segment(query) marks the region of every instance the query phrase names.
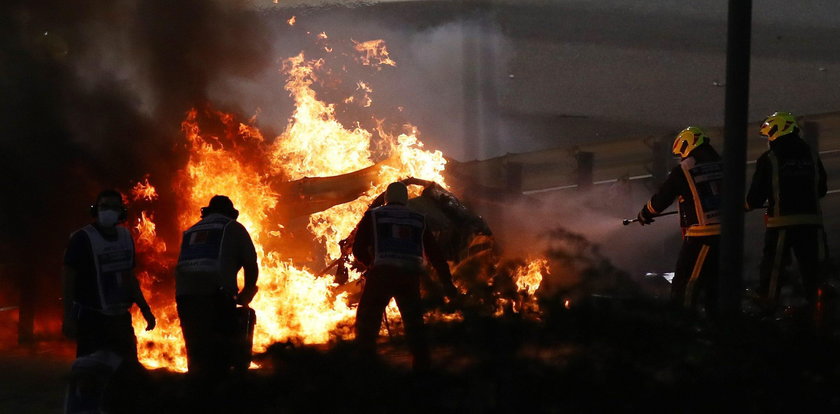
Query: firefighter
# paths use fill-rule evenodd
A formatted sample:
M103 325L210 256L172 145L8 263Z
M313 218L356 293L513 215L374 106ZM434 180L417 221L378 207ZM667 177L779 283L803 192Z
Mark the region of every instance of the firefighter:
M759 157L746 200L746 208L750 210L761 208L767 203L765 218L766 229L763 255L760 266L760 278L758 295L770 312L776 307L781 287L781 273L789 261L791 250L796 256L807 301L810 307L816 305L818 292L824 279L820 269L826 257L826 242L819 199L825 196L827 191L826 172L818 155L799 135L799 128L794 116L786 112L776 112L765 119L760 128L760 134L768 140L769 149Z
M152 330L156 324L155 318L139 287L139 283L133 273L135 262L135 250L131 234L127 228L118 224L126 220L127 211L120 193L114 190L104 190L98 195L94 204L89 207L93 222L73 233L65 252L63 271L64 307L63 332L67 337L77 339L77 358L99 351L110 351L129 363L137 364L136 339L129 310L133 303L137 305L146 321L146 330Z
M406 184L396 182L389 185L385 193L385 205L368 210L357 226L357 232L352 248L354 257L366 267L365 284L358 307L355 327L357 343L361 352L370 357L375 355L376 341L380 329L382 316L391 298L396 298L413 358L413 369L418 372L429 369L430 357L424 331L420 291L420 279L425 270L424 256L431 263L444 287L445 295L455 301L459 294L452 282L449 268L422 214L413 211L407 207L408 196Z
M697 303L701 292L705 294L704 306L707 316L713 318L717 317L717 268L720 226L719 222L720 190L723 177L721 158L710 144L710 139L701 128L689 125L676 136L672 149L673 154L681 158L680 164L673 168L666 180L638 214L638 221L643 226L649 224L675 200L679 200L678 205L683 241L677 262L671 290L671 299L674 304L693 309Z
M258 264L255 248L247 229L237 221L239 213L227 196L217 195L211 198L208 206L201 208L201 220L184 232L176 272L176 304L187 352L189 374L195 378L213 382L223 379L235 364L237 337L237 304L246 308L257 292ZM244 269L244 286L240 292L237 287L237 275L240 269Z

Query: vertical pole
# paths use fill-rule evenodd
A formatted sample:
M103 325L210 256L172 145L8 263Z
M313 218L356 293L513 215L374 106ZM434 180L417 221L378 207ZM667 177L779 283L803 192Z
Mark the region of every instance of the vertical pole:
M652 176L652 181L655 189L662 185L667 179L669 172L669 159L671 158L670 147L669 143L664 142L663 139L658 139L651 144L650 146L652 154L652 162L650 171Z
M484 157L493 157L499 154L499 108L497 84L497 61L496 38L492 35L496 22L495 7L493 2L487 2L481 12L478 31L480 32L479 63L480 107L481 139Z
M506 158L504 163L505 179L505 186L508 191L517 193L521 193L523 188L523 164L519 162L508 162Z
M479 31L475 27L475 22L472 18L472 3L464 0L465 13L462 22L462 77L463 99L463 126L464 148L464 161L481 157L479 131L480 127L479 82L478 66L479 62Z
M585 191L591 189L593 184L594 170L594 153L585 151L576 151L575 156L577 162L576 181L578 191Z
M744 218L746 143L749 89L751 22L752 0L729 0L728 17L725 112L725 137L723 155L725 179L722 190L722 231L720 243L719 278L719 288L720 310L724 316L734 315L740 312L740 302L742 293Z

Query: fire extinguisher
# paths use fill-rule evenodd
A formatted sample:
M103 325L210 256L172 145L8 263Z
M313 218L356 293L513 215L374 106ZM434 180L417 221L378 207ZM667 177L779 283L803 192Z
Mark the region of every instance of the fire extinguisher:
M252 308L245 306L238 306L236 309L236 331L234 353L232 360L232 366L235 371L244 372L249 368L252 358L253 337L256 320L256 313Z

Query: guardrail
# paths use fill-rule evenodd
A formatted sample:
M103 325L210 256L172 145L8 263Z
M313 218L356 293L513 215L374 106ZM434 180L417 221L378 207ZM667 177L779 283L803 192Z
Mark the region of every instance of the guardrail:
M623 178L616 178L591 182L594 185L599 185L616 183L620 181L632 181L648 179L654 176L651 174L643 174L645 175L640 175ZM522 194L526 195L530 195L563 190L578 188L579 184L570 184L568 185L558 186L532 190L523 191ZM818 152L820 156L840 154L840 149L828 150ZM835 189L827 191L827 194L835 194L840 193L840 189ZM756 164L755 160L746 162L747 165Z

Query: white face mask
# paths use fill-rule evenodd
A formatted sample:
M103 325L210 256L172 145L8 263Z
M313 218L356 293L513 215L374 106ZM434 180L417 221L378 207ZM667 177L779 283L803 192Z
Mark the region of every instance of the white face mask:
M104 227L111 227L115 226L117 222L119 217L119 212L112 210L100 210L97 215L98 223Z

